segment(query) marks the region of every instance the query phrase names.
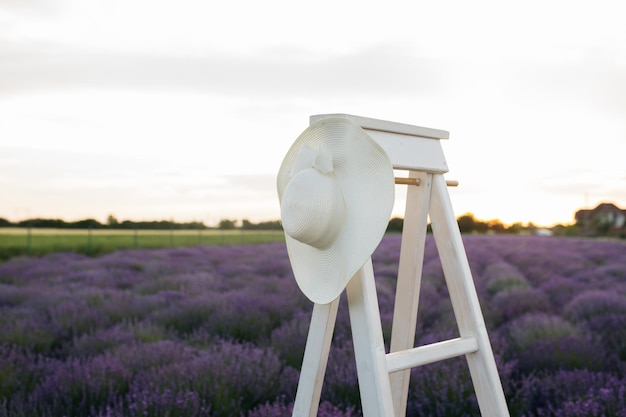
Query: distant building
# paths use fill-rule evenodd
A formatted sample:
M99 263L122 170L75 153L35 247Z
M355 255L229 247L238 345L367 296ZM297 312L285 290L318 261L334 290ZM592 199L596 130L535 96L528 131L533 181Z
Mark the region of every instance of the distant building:
M547 228L538 228L534 230L534 234L537 236L553 236L553 234L554 234L552 230Z
M626 236L626 210L621 209L612 203L602 203L593 209L586 209L578 210L575 214L575 220L581 234L586 235L595 235Z

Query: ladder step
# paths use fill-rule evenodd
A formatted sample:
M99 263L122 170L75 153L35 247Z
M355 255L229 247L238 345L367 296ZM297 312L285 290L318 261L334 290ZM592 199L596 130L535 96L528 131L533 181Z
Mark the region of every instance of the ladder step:
M457 338L425 345L402 351L393 352L386 355L387 365L389 373L393 373L442 360L475 352L479 349L476 337L465 337L463 338Z

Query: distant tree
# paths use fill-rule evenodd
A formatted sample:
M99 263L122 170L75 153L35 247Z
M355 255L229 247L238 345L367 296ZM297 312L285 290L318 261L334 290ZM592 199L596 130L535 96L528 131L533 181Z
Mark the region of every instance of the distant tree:
M241 228L245 230L282 230L282 226L281 222L277 220L273 221L268 221L256 223L253 223L246 219L243 218Z
M390 220L387 227L387 232L396 232L401 233L403 229L403 218L393 217L395 218L390 219Z
M23 227L46 228L63 228L69 226L66 222L61 219L48 219L37 218L33 219L29 219L18 222L18 226Z
M207 229L207 227L203 222L195 221L191 221L193 222L183 223L181 224L182 228L187 229L199 230L203 229Z
M500 233L504 233L505 231L505 227L503 223L498 219L493 219L486 222L489 230L499 234Z
M117 228L122 229L135 229L136 227L135 223L129 220L124 220L118 224Z
M218 225L218 228L222 230L231 230L236 228L236 220L225 219L221 219Z
M0 218L0 227L10 227L15 225L9 221L8 220L4 218Z
M282 224L279 220L275 220L273 221L269 221L261 222L257 224L258 228L264 230L281 230L283 229Z
M466 213L457 218L458 225L461 233L473 233L476 229L476 221L474 215L471 213Z
M109 214L107 218L107 225L112 228L119 226L119 222L117 218L113 215L111 214Z
M101 223L94 219L90 218L89 219L85 219L70 223L67 224L67 227L72 228L87 229L92 228L90 229L102 228L103 226Z
M474 232L483 234L488 232L487 231L489 230L489 226L487 222L475 219L474 224Z
M506 232L510 234L517 234L521 233L524 229L524 227L521 222L517 222L510 225L510 226L506 228Z

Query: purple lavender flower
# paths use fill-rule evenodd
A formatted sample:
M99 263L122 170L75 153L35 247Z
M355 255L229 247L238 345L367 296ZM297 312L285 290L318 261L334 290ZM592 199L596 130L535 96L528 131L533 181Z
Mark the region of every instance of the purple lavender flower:
M258 245L119 251L95 259L65 252L37 258L15 258L0 264L0 417L64 415L110 417L135 415L170 416L242 416L251 417L289 415L295 393L312 307L295 283L284 243ZM512 415L528 417L578 415L622 416L626 368L626 281L626 247L623 242L522 236L464 236L463 239ZM465 360L458 358L413 369L409 399L409 415L477 415L476 402ZM360 415L360 400L345 293L341 298L319 415L348 417ZM424 263L415 345L447 339L459 335L433 236L426 237ZM385 236L373 256L384 337L388 344L394 303L400 236Z
M589 290L578 295L568 303L564 309L564 315L572 320L577 322L589 320L597 316L609 314L615 314L626 315L626 294L621 294L610 291Z
M498 326L529 313L539 313L544 312L549 313L551 310L551 306L547 297L544 292L538 289L530 288L512 288L514 289L503 290L499 291L489 302L486 311L490 313L489 317L494 326Z
M289 417L292 415L293 403L287 403L282 399L279 400L272 403L266 403L256 408L248 413L247 417ZM319 406L317 415L320 417L357 417L361 415L352 406L346 410L339 408L327 402L322 402Z
M519 388L512 401L512 410L529 417L538 417L557 416L562 417L577 416L624 416L626 411L626 381L615 376L602 372L591 372L587 370L570 370L553 373L541 373L530 375L522 380Z

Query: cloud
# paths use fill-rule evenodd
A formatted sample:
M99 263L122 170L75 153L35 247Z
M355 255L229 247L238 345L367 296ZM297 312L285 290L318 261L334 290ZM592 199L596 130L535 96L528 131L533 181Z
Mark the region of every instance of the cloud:
M37 43L28 44L3 41L0 45L0 59L3 63L3 75L0 81L0 94L10 94L47 90L62 90L82 88L117 88L129 90L175 90L201 91L234 96L264 95L274 97L304 94L318 96L338 96L346 94L363 96L428 94L436 91L442 84L438 62L419 57L408 46L381 44L351 52L322 55L316 53L308 54L279 48L260 50L252 55L230 54L214 51L201 56L145 53L134 54L117 52L78 49L74 47Z
M96 217L103 219L111 212L126 218L170 218L175 212L176 218L185 220L202 219L215 223L220 217L231 216L237 218L269 219L277 217L278 205L274 175L215 175L198 166L169 165L167 160L149 159L127 155L95 155L78 152L30 149L0 146L0 201L8 202L0 210L0 217L31 216L74 218ZM27 208L28 213L16 213L17 208ZM211 218L207 219L207 213L211 213Z
M54 2L43 0L0 0L0 6L5 10L11 11L22 14L41 15L48 15L56 13L59 9L59 5Z
M517 92L525 96L534 96L536 100L565 103L582 107L593 107L602 112L608 112L615 116L621 116L626 113L626 49L614 50L595 48L597 49L583 49L576 55L561 58L554 61L521 62L513 63L516 67L506 72L508 84L518 86Z

